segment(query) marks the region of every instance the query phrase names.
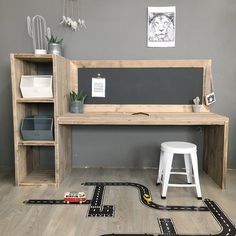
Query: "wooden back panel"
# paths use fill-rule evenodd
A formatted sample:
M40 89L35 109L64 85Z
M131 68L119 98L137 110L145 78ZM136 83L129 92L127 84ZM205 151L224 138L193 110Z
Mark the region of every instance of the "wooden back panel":
M75 61L71 61L70 68L70 84L71 90L77 91L79 86L78 81L78 68L188 68L186 67L195 68L203 68L203 75L202 96L201 100L204 101L204 97L211 92L211 83L212 79L211 66L211 60L77 60ZM192 105L180 104L181 105L165 104L167 105L159 104L152 105L146 104L85 104L85 112L192 112ZM208 112L210 108L203 103L201 106L201 112Z

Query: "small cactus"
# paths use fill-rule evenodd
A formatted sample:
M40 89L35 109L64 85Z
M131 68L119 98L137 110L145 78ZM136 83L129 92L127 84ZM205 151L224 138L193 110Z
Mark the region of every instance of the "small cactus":
M46 25L46 21L43 17L39 15L35 15L31 20L30 16L27 16L27 24L28 32L29 36L33 39L33 44L34 50L37 49L47 49L47 45L46 36L50 38L51 36L50 28L48 27L47 29Z

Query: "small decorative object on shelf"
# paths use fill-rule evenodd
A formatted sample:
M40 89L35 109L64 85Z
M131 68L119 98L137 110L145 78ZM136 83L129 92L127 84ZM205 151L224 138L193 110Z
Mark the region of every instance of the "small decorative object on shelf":
M57 35L55 38L52 33L50 36L46 36L46 38L48 42L48 53L51 54L62 55L62 43L63 39L61 38L62 39L58 39Z
M193 99L193 104L194 102L193 107L193 111L196 112L200 112L201 104L200 106L200 101L199 97L197 97Z
M21 76L20 87L21 93L23 98L51 98L53 97L52 80L52 76L50 75L23 75Z
M83 192L66 192L64 196L64 202L69 204L70 203L81 203L86 202L87 199L85 193Z
M31 19L30 16L27 16L27 24L28 32L29 36L33 39L33 45L35 54L47 54L47 44L45 36L50 35L50 28L46 26L46 21L43 16L37 15Z
M77 93L73 91L70 92L70 112L75 113L83 113L84 102L87 96L87 94L82 90L78 93Z
M79 18L79 0L64 0L63 13L62 19L60 23L68 27L70 27L73 31L77 31L81 28L86 28L85 22L83 19Z

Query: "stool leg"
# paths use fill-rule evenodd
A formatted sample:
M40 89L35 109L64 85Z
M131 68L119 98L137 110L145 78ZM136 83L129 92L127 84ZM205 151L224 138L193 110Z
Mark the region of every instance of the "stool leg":
M197 154L195 153L191 153L191 156L193 168L194 177L196 186L197 195L198 199L201 199L202 198L200 184L199 180L198 165Z
M157 184L161 183L161 182L163 175L164 164L163 155L163 151L161 151L160 154L159 168L158 173Z
M173 153L165 153L163 158L165 159L164 177L163 180L162 193L161 197L163 198L167 198L166 197L168 186L170 175L171 169L173 158Z
M184 154L184 158L186 171L187 175L187 183L191 184L192 182L192 169L191 156L188 154Z

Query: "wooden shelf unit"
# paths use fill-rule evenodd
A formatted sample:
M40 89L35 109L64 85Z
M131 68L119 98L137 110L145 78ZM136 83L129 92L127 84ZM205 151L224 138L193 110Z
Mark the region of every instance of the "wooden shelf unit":
M62 153L59 149L58 141L62 142L66 139L65 143L70 144L70 132L65 127L59 126L55 121L57 117L68 111L68 102L66 98L69 92L69 84L70 62L65 58L55 55L14 54L11 54L11 69L13 108L14 138L15 160L15 179L16 185L20 185L55 186L59 186L59 184L70 170L70 165L62 165L70 159L70 153ZM51 115L54 119L54 140L22 140L20 129L21 122L23 118L31 115ZM53 78L53 98L23 98L20 89L20 81L22 75L41 75L44 74L51 74ZM50 150L51 157L47 157L42 150L46 148Z

